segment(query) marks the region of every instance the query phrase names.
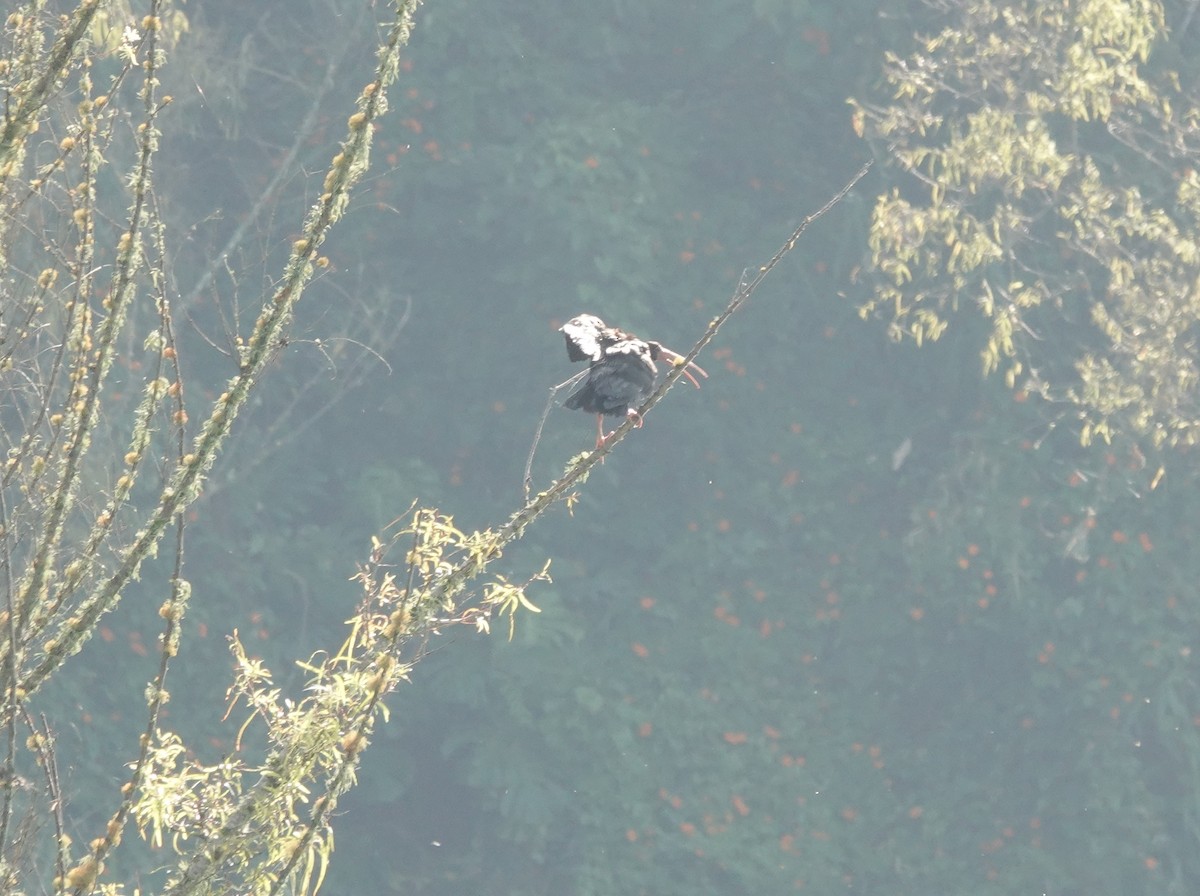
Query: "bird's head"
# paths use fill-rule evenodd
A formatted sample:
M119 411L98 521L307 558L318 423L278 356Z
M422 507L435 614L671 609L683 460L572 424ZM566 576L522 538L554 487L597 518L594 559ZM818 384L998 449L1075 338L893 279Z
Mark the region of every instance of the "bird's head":
M573 329L577 330L582 329L598 331L604 329L606 325L599 317L591 314L580 314L571 319L559 329L562 332L567 333Z
M606 329L604 322L598 317L588 314L581 314L572 318L559 329L565 336L568 354L571 361L597 360L602 354L602 335Z

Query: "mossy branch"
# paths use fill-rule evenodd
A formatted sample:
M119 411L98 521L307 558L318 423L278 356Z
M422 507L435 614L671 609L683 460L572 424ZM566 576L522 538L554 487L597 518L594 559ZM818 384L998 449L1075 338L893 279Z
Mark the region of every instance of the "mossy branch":
M62 26L50 51L40 69L21 81L19 90L7 104L0 133L0 190L4 189L9 177L18 169L27 137L34 132L38 118L51 98L62 84L71 68L94 17L101 6L100 0L83 0ZM28 10L12 14L21 17L21 21L16 23L25 40L32 41L40 39L37 35L40 24L37 16ZM38 54L34 53L28 58L36 58Z
M19 682L21 693L32 694L64 660L78 650L99 617L116 603L121 591L155 549L169 523L199 495L204 476L209 472L235 418L251 393L253 385L272 355L272 349L290 320L294 308L312 275L318 249L346 210L350 191L367 169L373 123L387 110L386 90L397 78L401 51L411 33L417 0L405 0L397 4L397 16L381 49L374 80L365 87L357 102L357 111L348 118L348 133L340 151L332 160L325 179L323 193L308 214L276 292L264 306L243 351L238 372L212 406L190 453L183 458L161 493L158 504L125 551L112 574L99 583L63 633Z
M17 591L16 608L19 622L25 622L31 610L41 600L61 544L65 522L76 495L81 467L100 417L100 393L117 353L117 337L123 328L137 290L137 278L143 263L142 238L152 186L152 159L158 147L157 119L160 109L155 100L158 68L161 64L155 41L158 4L156 0L147 19L145 78L143 89L145 117L138 128L138 159L130 179L134 199L126 225L118 241L115 271L105 303L108 313L99 330L95 349L85 367L76 368L73 390L75 402L74 425L67 438L57 475L57 485L27 572ZM18 687L26 696L34 692L48 673L77 651L101 613L110 608L119 588L107 597L94 593L79 612L65 620L56 636L46 643L44 658L18 682ZM64 587L73 587L76 581L69 575Z

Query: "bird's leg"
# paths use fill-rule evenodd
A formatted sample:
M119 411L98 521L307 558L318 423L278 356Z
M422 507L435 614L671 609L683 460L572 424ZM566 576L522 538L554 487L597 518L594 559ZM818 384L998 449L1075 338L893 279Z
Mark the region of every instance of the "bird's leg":
M597 419L598 433L596 445L597 448L601 447L605 442L615 434L616 428L612 431L608 433L603 433L603 415L597 415ZM635 420L637 429L643 427L643 418L637 410L633 408L628 408L626 412L628 417Z

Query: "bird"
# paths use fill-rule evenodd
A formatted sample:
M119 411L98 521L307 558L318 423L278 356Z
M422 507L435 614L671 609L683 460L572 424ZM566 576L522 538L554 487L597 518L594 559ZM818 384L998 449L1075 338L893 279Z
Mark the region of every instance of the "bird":
M589 367L582 384L565 402L565 407L597 414L597 447L601 446L613 433L603 433L603 416L634 417L639 428L642 424L638 408L653 391L657 378L657 368L654 362L661 359L677 365L684 364L684 357L655 341L641 339L627 332L606 325L598 316L581 313L559 328L565 337L568 356L572 362L589 361ZM687 362L683 373L699 389L699 384L692 371L707 379L707 373L695 362Z

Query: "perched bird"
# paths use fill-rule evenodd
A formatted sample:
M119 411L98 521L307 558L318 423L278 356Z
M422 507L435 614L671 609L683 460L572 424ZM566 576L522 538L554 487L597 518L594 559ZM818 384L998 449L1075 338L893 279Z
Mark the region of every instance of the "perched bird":
M597 414L598 424L597 448L612 434L603 434L603 416L634 417L640 427L642 422L637 409L653 391L657 376L656 360L663 359L673 364L682 364L682 356L654 341L648 341L607 325L595 315L583 314L573 318L560 328L565 337L568 356L571 361L589 361L589 368L582 384L565 402L565 407ZM707 373L695 363L689 362L683 372L698 389L700 385L691 371L707 378Z

